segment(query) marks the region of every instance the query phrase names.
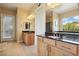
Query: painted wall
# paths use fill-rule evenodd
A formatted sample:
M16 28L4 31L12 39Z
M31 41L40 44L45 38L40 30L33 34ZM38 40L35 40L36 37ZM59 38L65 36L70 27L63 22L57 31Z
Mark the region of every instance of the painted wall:
M30 14L27 18L27 21L25 21L30 23L30 29L28 30L32 31L35 31L35 15L34 14Z
M22 38L22 30L25 30L25 24L26 22L30 22L31 23L30 28L30 30L34 31L35 29L35 18L28 19L29 14L30 15L28 10L21 8L17 8L17 14L16 27L17 25L16 30L17 30L16 33L17 38L16 36L17 39L17 42L22 42L23 41Z
M0 7L0 13L11 15L15 15L14 16L16 15L16 10L11 10L7 8Z
M60 17L63 18L73 16L79 15L79 10L77 9L72 10L61 14L60 13Z
M17 42L22 42L22 30L25 28L24 25L27 20L26 17L27 19L28 14L29 14L27 10L22 8L17 8L17 14L16 27L16 31L17 29L16 34L17 38L16 36L17 40Z
M29 20L30 24L30 29L31 31L35 31L35 18Z
M41 5L36 11L35 23L35 45L37 45L37 36L36 35L45 34L45 21L46 23L45 18L45 5Z

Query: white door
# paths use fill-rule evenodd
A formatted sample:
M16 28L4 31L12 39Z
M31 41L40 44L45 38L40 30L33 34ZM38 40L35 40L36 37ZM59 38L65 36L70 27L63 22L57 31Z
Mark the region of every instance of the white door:
M2 15L1 18L1 41L11 41L15 40L15 16L7 15Z

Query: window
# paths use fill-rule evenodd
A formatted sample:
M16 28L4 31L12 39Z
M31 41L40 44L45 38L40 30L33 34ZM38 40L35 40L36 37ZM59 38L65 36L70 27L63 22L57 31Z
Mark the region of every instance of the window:
M3 38L12 38L13 30L13 16L4 16L3 19Z
M79 16L71 16L73 17L63 18L62 21L62 30L65 31L70 31L79 32Z

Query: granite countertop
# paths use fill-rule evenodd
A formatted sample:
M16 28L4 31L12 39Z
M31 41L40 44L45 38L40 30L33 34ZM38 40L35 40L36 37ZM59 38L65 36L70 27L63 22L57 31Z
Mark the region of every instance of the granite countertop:
M43 35L37 35L37 36L45 38L50 38L48 39L60 41L72 44L79 45L79 42L67 40L65 38L65 40L57 37L57 39L49 36Z
M29 33L33 32L34 33L36 31L28 30L22 30L22 32L29 32Z
M57 34L68 35L79 35L79 32L73 32L61 31L56 31L52 33Z

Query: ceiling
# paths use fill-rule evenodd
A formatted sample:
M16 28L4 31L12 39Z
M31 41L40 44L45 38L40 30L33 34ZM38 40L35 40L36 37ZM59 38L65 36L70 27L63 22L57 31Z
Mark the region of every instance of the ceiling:
M26 8L24 9L29 10L36 4L32 3L0 3L0 7L3 7L8 8L14 10L16 10L17 7Z
M0 3L0 7L3 7L8 8L14 10L16 10L17 7L26 8L24 9L28 10L32 9L32 7L39 4L37 3ZM70 10L76 9L78 6L78 4L76 3L60 3L60 6L57 7L53 9L49 9L56 12L57 13L62 13L66 12ZM49 11L49 10L48 9L48 11Z
M59 7L53 9L53 11L55 11L57 13L63 13L74 9L78 8L78 4L76 3L61 3Z

